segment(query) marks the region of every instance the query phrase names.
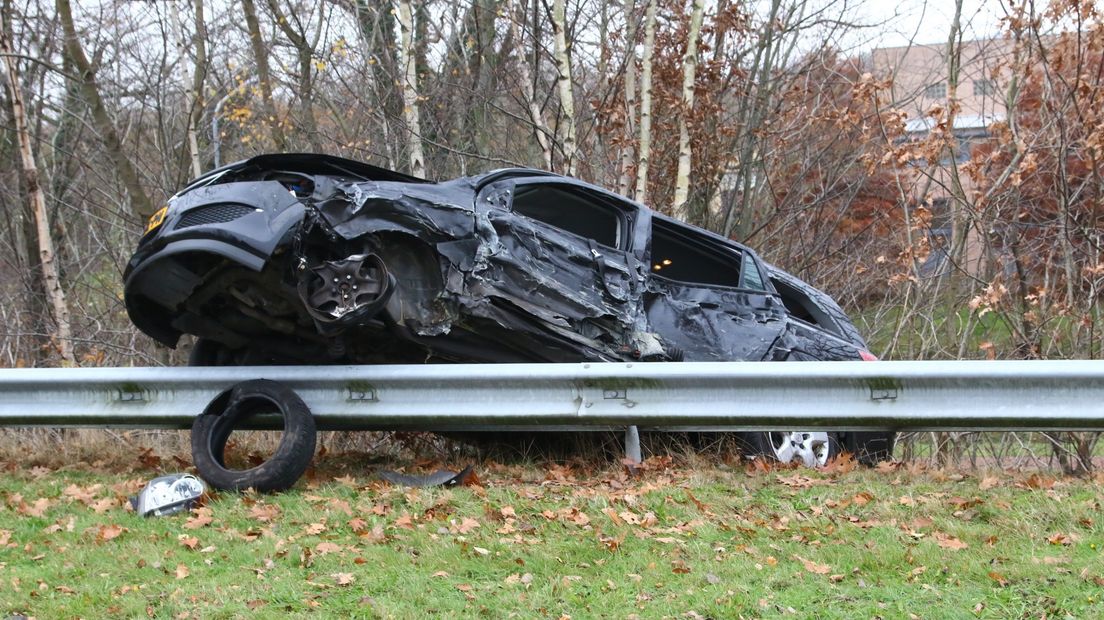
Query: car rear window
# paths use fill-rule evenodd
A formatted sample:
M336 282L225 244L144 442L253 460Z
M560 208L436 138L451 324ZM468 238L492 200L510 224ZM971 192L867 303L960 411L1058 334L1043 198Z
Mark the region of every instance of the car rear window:
M696 284L723 286L736 288L741 287L741 265L744 254L737 248L706 239L689 228L676 225L657 218L653 220L651 262L651 270L654 275L675 281ZM762 288L761 278L758 286Z
M836 335L841 336L840 329L822 308L805 292L779 278L772 277L771 281L778 292L785 308L790 315L805 322L822 328Z

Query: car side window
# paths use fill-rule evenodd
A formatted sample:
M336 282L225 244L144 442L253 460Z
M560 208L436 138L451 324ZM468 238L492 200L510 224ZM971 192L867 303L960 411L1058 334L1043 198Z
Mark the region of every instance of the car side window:
M742 287L745 288L759 290L766 290L760 270L755 260L750 257L745 257L742 266Z
M651 271L653 275L683 283L741 288L751 288L762 290L764 286L753 259L738 248L704 236L691 228L656 218L652 220Z
M516 184L511 209L516 213L612 248L624 249L626 244L628 221L624 213L600 195L572 186L547 183Z

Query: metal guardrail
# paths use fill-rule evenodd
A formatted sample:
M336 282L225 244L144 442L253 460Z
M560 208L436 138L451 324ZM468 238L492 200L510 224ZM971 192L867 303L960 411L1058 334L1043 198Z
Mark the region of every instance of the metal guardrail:
M697 430L774 430L827 428L849 430L1104 430L1104 361L1016 361L728 363L626 363L155 368L12 369L0 371L0 426L85 426L186 428L216 395L239 381L262 378L283 382L299 394L315 414L319 429L503 430L599 429L628 427Z

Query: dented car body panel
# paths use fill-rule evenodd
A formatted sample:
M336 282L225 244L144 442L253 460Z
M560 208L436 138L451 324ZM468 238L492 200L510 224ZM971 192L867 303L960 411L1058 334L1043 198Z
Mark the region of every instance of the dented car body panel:
M831 299L802 281L762 262L750 248L675 221L625 198L577 180L520 168L434 184L345 159L315 155L267 155L226 166L193 182L172 199L161 221L143 236L125 274L126 307L135 325L158 341L173 347L184 332L220 344L232 357L227 363L341 363L704 360L858 359L861 343L839 329L821 329L813 315L796 316L787 310L804 299Z

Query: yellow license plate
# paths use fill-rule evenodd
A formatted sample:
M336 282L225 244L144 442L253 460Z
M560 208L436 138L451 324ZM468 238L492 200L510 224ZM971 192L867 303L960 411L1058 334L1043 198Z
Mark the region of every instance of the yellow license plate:
M167 213L167 207L162 207L149 218L144 234L147 234L160 226L164 223Z

